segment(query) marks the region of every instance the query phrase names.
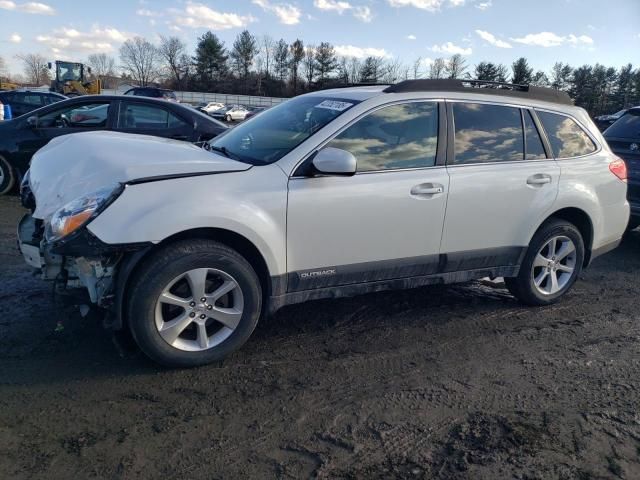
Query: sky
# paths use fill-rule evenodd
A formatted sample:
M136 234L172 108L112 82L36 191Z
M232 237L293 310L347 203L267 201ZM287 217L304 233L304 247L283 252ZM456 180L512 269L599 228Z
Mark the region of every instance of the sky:
M61 59L84 61L89 54L105 52L117 58L118 50L124 41L137 35L156 41L162 36L177 35L193 50L199 36L208 30L213 31L230 47L237 34L246 28L256 36L265 35L291 42L300 37L307 45L329 41L341 55L363 58L368 55L381 56L411 64L421 57L425 70L434 58L460 53L471 67L483 59L509 65L518 57L525 56L534 68L548 71L557 60L574 66L599 62L609 66L619 67L627 63L640 64L640 0L175 0L171 1L133 0L87 1L69 0L31 2L23 0L0 0L0 53L13 73L21 73L21 64L15 56L24 53L41 53L50 61Z

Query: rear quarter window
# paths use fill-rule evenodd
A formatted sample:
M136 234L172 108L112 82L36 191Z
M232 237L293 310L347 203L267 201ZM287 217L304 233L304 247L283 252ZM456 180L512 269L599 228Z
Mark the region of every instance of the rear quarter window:
M571 118L567 116L538 110L537 114L546 132L553 151L554 157L559 158L567 158L583 156L594 152L598 149L595 144L583 129Z

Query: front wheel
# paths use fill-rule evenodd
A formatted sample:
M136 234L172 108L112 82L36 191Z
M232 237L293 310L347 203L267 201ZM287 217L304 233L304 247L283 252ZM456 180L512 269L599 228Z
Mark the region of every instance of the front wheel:
M157 362L170 367L190 367L206 364L223 358L240 347L249 338L259 320L262 304L262 293L258 277L249 263L235 251L219 243L208 240L189 240L169 245L148 260L134 279L129 299L128 320L133 336L144 353Z
M226 115L225 120L226 122L230 123L232 121L232 117L230 115Z
M553 219L543 224L533 238L520 267L519 276L512 278L506 278L505 283L510 292L523 303L530 305L546 305L554 303L572 287L581 272L585 253L584 242L579 230L572 224L566 221L558 219Z

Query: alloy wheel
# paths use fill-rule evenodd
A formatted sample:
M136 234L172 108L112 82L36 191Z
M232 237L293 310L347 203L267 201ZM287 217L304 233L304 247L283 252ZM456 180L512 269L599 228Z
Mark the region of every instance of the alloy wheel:
M161 337L170 345L179 350L195 352L207 350L221 344L233 333L240 323L244 309L244 297L239 283L229 274L219 269L207 268L198 268L186 272L173 279L163 290L156 303L155 316L155 325Z
M542 295L553 295L560 291L570 282L575 270L577 254L576 247L573 241L568 236L555 236L546 242L535 257L532 270L532 279L535 287Z

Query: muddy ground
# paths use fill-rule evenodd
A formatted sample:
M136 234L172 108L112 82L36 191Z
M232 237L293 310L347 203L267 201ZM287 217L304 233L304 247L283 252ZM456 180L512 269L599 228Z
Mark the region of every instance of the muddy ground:
M629 235L618 250L597 260L563 302L548 308L524 308L502 289L481 282L371 295L353 299L315 302L286 308L260 326L245 347L222 364L185 371L162 370L135 351L119 349L93 317L82 319L77 312L55 306L48 285L33 277L18 255L13 229L21 210L15 197L0 199L0 479L137 478L462 478L466 479L533 478L640 478L640 295L640 231Z

